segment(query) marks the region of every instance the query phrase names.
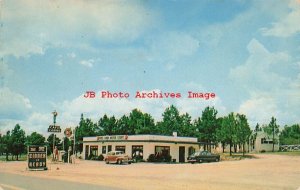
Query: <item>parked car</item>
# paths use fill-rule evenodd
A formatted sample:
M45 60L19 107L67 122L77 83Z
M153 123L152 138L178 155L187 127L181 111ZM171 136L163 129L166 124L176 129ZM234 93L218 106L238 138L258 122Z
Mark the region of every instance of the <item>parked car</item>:
M108 152L104 160L106 163L107 164L113 163L120 164L124 163L131 164L132 162L131 158L122 151L110 151L112 152Z
M191 155L187 158L188 162L192 163L192 164L196 162L197 162L201 163L206 161L207 162L213 161L217 162L220 161L220 155L218 154L214 154L208 151L199 151L197 152L196 152Z

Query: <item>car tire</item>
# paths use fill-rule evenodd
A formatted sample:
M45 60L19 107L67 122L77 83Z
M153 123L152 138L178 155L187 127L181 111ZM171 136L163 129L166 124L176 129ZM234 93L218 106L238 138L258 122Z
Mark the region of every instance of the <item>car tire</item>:
M109 161L108 160L104 161L107 163L105 164L109 164Z
M216 158L215 161L218 162L219 162L219 158Z
M117 164L121 165L122 164L122 160L117 160Z
M199 163L203 163L203 160L201 159L199 159Z
M191 162L191 164L194 164L196 162Z

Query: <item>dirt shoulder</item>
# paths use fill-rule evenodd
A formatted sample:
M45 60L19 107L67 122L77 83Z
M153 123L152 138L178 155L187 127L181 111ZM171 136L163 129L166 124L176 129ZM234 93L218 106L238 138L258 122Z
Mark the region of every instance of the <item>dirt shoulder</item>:
M270 189L298 189L300 186L300 156L287 156L279 155L257 154L255 159L246 159L238 161L224 161L217 163L189 164L163 164L141 163L126 165L107 165L103 162L95 161L89 161L77 160L77 164L48 164L49 171L30 171L26 170L27 162L0 162L0 172L5 172L31 176L41 177L50 179L52 178L71 181L94 184L98 184L107 186L138 190L143 189L163 190L168 189L223 189L261 189L265 190Z

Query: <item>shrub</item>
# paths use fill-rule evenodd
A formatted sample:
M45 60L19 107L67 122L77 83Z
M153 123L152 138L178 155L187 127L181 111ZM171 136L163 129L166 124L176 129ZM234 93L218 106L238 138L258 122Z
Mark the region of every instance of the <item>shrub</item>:
M93 154L90 154L87 159L88 160L92 160L94 156Z
M104 160L104 156L101 154L100 154L97 159L97 160L102 161Z
M149 162L155 162L156 160L156 158L154 154L150 154L147 160Z
M163 158L164 162L171 162L172 158L172 156L171 155L168 155L164 156L164 160Z
M162 155L157 156L153 154L150 154L147 160L149 162L171 162L172 158L171 155L166 155L162 156Z

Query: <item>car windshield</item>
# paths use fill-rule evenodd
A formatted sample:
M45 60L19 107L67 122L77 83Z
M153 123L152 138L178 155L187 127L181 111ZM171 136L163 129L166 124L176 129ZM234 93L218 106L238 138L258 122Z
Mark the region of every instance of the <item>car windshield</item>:
M191 155L193 156L199 156L200 154L200 152L196 152Z

